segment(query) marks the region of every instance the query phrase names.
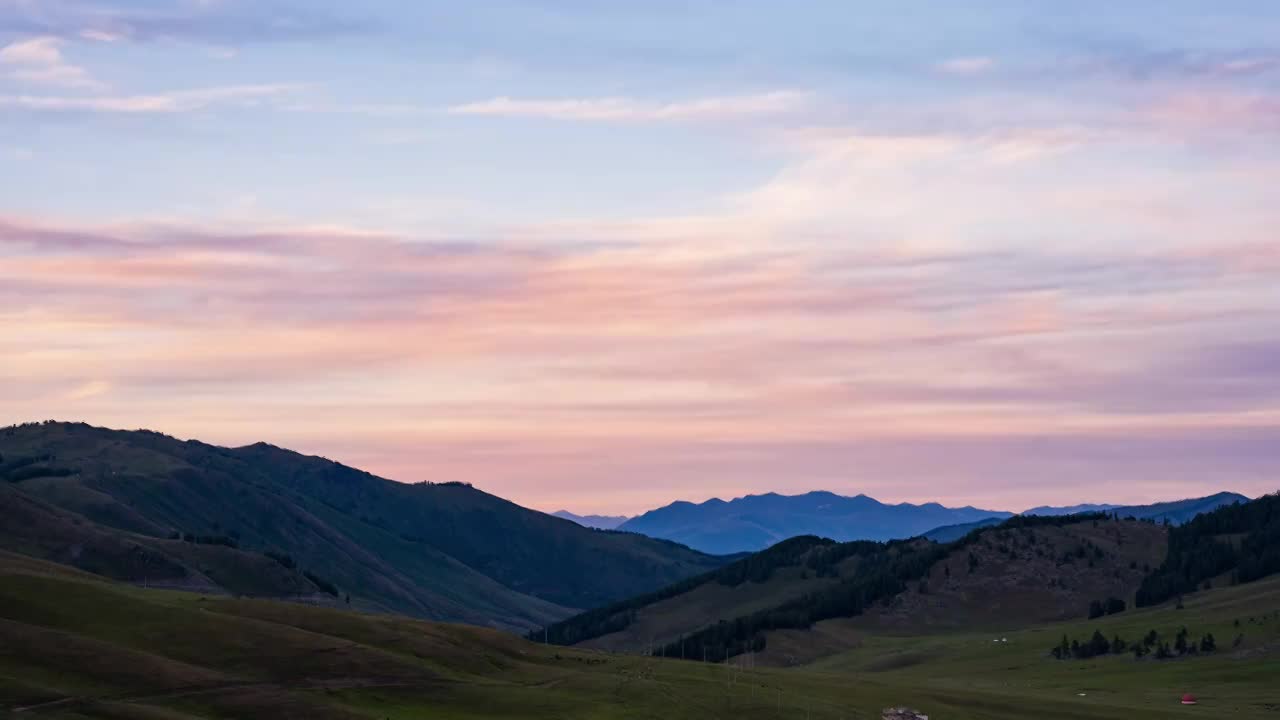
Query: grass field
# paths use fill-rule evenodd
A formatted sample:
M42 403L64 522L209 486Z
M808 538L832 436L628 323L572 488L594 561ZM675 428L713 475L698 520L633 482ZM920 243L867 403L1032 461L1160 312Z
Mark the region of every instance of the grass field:
M497 631L288 604L139 589L18 556L0 554L0 709L31 718L480 718L809 718L877 718L883 706L907 704L942 719L1239 717L1276 718L1280 710L1280 579L1188 597L1185 608L1123 613L1093 623L1067 623L1005 633L1008 643L992 643L991 633L866 638L859 648L806 668L757 670L539 646ZM1196 635L1211 630L1224 648L1212 657L1156 662L1121 656L1086 662L1050 660L1046 651L1065 633L1084 638L1095 628L1134 637L1152 628L1169 633L1184 624ZM1198 693L1204 704L1186 708L1175 702L1184 690ZM1241 632L1246 639L1233 651L1230 641Z

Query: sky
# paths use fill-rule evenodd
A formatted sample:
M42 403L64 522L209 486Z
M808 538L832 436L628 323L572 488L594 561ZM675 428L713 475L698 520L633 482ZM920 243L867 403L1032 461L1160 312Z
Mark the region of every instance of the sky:
M0 0L0 424L55 418L158 431L230 446L266 441L408 482L461 480L533 508L631 514L677 500L816 490L1017 510L1044 503L1143 502L1235 490L1252 496L1280 489L1280 7L1273 0L985 1L950 3L918 1L477 0L473 2L284 0Z

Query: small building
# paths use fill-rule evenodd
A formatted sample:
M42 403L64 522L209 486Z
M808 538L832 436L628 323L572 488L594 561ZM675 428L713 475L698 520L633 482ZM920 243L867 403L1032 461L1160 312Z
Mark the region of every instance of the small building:
M1187 693L1182 696L1181 700L1181 704L1186 705L1195 705L1199 702L1196 696L1190 693Z

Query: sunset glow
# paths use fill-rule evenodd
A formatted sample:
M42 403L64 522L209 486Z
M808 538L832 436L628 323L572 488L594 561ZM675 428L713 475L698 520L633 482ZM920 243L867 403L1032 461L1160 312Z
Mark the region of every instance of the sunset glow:
M74 1L0 3L0 424L58 418L238 445L264 440L404 481L461 480L533 508L631 514L674 500L814 490L1017 510L1040 503L1145 502L1231 490L1253 495L1275 490L1280 461L1280 15L1249 15L1258 3L1076 3L1070 16L1034 19L992 2L980 22L942 3L742 3L731 19L663 0L636 4L512 2L504 13L459 3L134 1L92 11ZM1213 10L1213 35L1191 33ZM908 5L935 18L925 29Z

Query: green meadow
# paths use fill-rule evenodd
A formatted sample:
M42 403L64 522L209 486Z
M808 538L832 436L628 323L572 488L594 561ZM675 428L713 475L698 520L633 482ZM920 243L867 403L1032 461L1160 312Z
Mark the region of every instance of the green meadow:
M1280 578L1188 596L1184 608L1132 611L1096 620L1048 625L994 634L866 635L857 648L807 667L752 669L746 656L733 666L574 650L531 643L498 631L284 603L141 589L19 556L0 555L0 706L16 717L45 718L462 718L877 718L885 705L907 705L944 719L1059 718L1277 717L1280 705ZM1137 637L1153 629L1170 637L1183 625L1196 637L1212 631L1220 649L1211 655L1159 661L1117 654L1086 661L1057 661L1047 655L1063 634L1086 639L1096 628L1109 636ZM1188 708L1177 703L1183 692L1196 692L1202 703Z

